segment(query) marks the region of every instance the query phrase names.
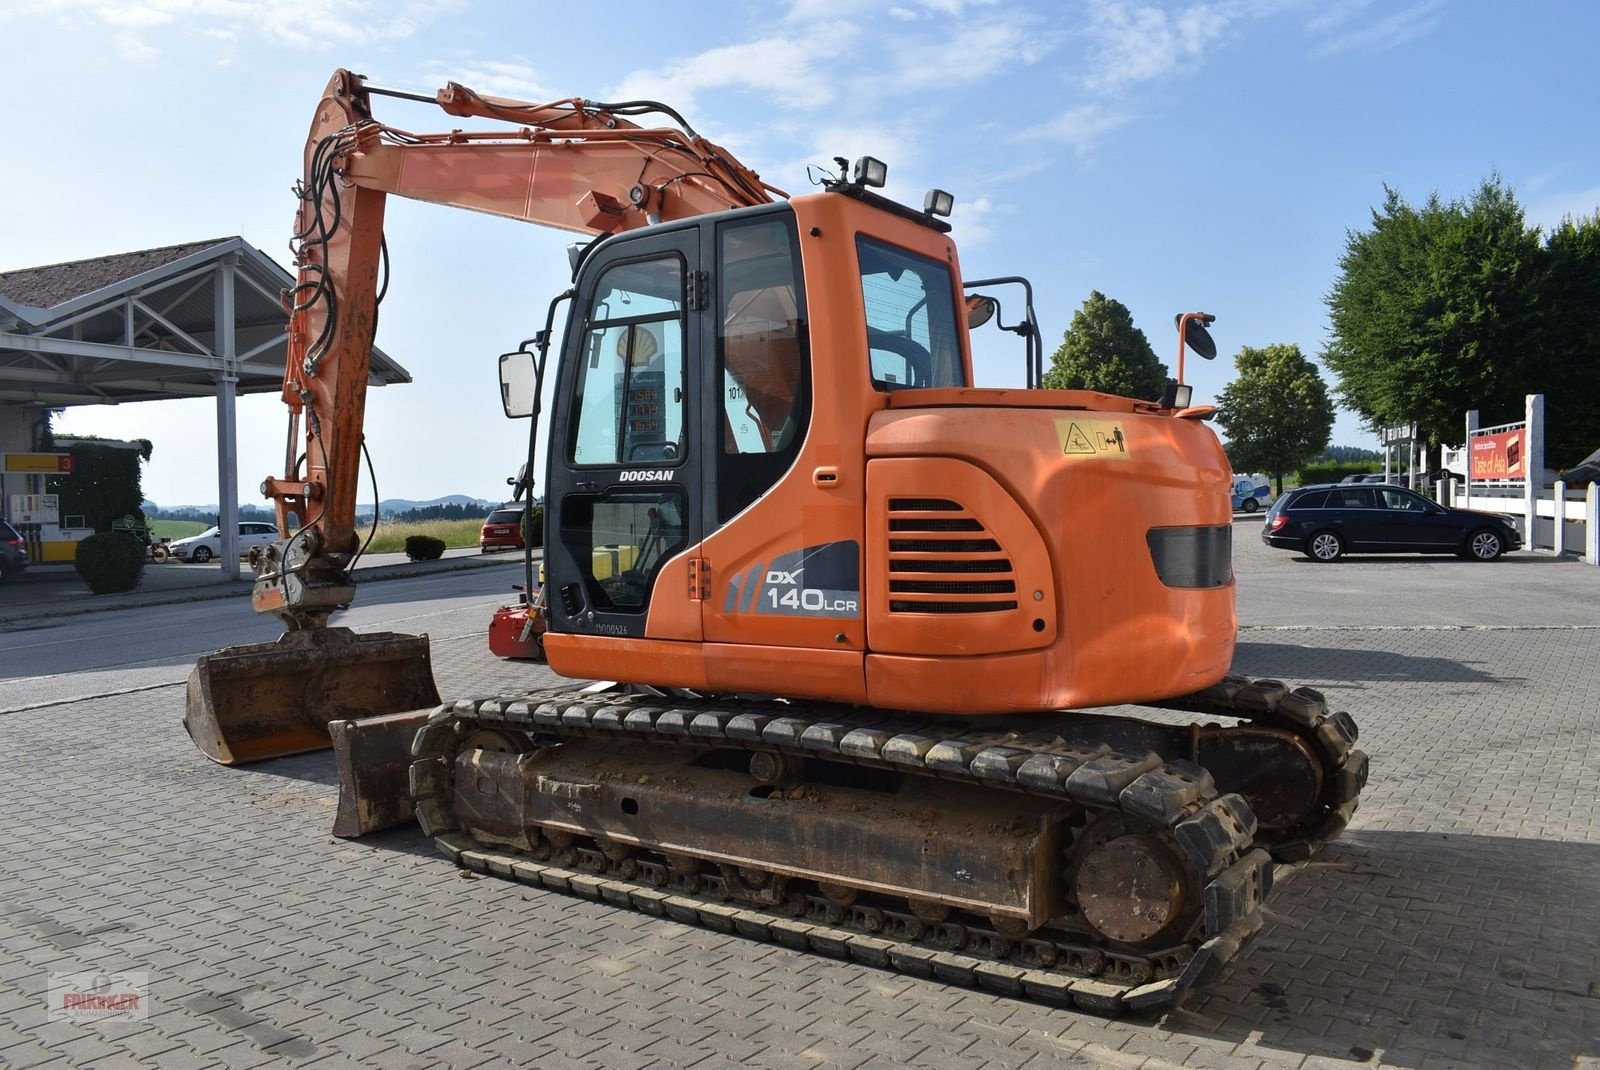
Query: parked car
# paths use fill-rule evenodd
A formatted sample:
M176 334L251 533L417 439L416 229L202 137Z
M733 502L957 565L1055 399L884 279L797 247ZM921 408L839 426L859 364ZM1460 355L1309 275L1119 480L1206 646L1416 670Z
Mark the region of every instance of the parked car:
M523 549L525 545L523 534L524 504L502 507L491 512L484 522L480 534L480 552L486 553L492 550Z
M1316 561L1332 562L1349 553L1451 553L1488 562L1522 546L1522 538L1513 522L1505 516L1440 506L1407 489L1387 485L1327 484L1303 487L1285 494L1267 511L1261 539L1269 546L1301 552Z
M1342 485L1349 484L1387 484L1392 481L1385 478L1382 473L1357 473L1345 477L1340 481Z
M28 564L28 557L25 543L19 532L6 521L0 519L0 579L22 571Z
M219 527L213 526L197 535L171 542L167 548L171 555L182 561L205 563L221 555L221 536ZM270 544L278 538L277 527L273 523L255 522L239 522L239 555L246 556L253 547Z

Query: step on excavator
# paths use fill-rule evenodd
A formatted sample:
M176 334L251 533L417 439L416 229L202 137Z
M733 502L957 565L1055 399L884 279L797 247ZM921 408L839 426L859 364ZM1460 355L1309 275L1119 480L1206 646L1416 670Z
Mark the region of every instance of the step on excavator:
M203 656L189 679L185 727L205 755L231 765L338 744L346 836L415 814L444 855L471 869L792 947L1100 1013L1160 1013L1212 980L1260 926L1276 863L1305 859L1347 825L1367 776L1354 722L1312 689L1230 675L1236 629L1228 459L1182 380L1184 350L1215 356L1204 313L1179 317L1178 377L1157 400L1042 388L1042 350L1026 279L963 280L949 230L950 194L931 190L920 210L884 197L885 165L869 157L828 175L814 194L788 197L654 101L520 103L451 84L431 97L380 88L342 69L330 80L310 128L294 238L297 265L283 394L291 419L283 475L264 481L283 539L252 554L254 608L283 620L280 640ZM500 640L575 683L440 702L423 637L356 633L328 622L353 600L364 397L386 263L382 212L390 194L576 231L571 287L552 301L537 336L499 360L506 415L532 418L526 474L545 442L543 577L496 620ZM989 320L1023 338L1026 388L975 388L971 333ZM476 127L415 134L373 118L378 96L429 104ZM547 355L556 349L547 435L539 437ZM997 294L1021 287L1021 312L1007 325Z

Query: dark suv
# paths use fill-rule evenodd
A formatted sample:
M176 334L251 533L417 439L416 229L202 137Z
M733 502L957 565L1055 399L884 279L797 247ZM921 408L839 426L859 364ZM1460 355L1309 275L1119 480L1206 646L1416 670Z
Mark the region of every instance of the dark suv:
M0 578L19 572L27 567L28 559L26 547L23 539L16 529L4 520L0 520Z
M1522 546L1522 538L1514 525L1502 515L1442 507L1405 488L1385 485L1334 484L1303 487L1281 496L1267 512L1261 538L1268 546L1299 551L1316 561L1332 562L1349 553L1450 553L1487 562Z

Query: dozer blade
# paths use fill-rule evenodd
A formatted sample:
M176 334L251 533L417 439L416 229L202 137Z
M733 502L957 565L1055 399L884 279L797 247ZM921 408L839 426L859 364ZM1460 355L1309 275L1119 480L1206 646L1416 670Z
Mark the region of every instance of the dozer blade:
M276 642L230 647L200 658L188 679L184 725L194 743L211 759L227 766L330 747L329 722L365 718L439 704L426 637L387 633L357 634L346 628L318 628L285 632Z
M413 740L433 711L433 707L355 720L334 720L330 725L339 782L339 801L332 834L342 838L355 838L414 820L415 815L410 786Z

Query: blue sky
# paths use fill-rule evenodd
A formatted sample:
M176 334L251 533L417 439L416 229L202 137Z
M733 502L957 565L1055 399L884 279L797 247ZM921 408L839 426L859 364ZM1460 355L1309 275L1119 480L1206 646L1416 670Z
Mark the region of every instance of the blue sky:
M780 188L806 192L806 164L870 152L890 163L890 194L915 203L935 184L956 194L955 231L968 277L1023 273L1033 281L1048 353L1091 289L1126 303L1164 361L1174 358L1173 314L1196 308L1217 314L1218 361L1187 363L1200 400L1228 383L1239 346L1294 342L1314 357L1325 343L1325 304L1348 228L1365 228L1387 182L1410 199L1467 196L1492 171L1506 178L1536 224L1594 212L1600 200L1594 49L1600 6L1589 2L1498 3L1439 0L1214 0L1204 3L1014 3L1003 0L795 0L789 3L611 4L241 0L12 0L0 8L12 97L0 120L7 165L0 170L6 213L0 270L238 233L286 265L294 183L310 114L332 69L345 65L383 85L430 92L448 80L521 99L654 97L670 104ZM368 434L384 497L426 498L455 491L496 499L525 446L526 423L504 421L494 388L495 356L541 326L547 300L567 284L564 233L392 199L387 228L394 269L377 342L412 372L416 384L372 392ZM145 492L164 504L215 500L214 404L204 400L68 410L61 430L154 440ZM240 485L250 489L281 460L284 412L270 396L241 402ZM1021 385L1021 351L998 345L979 352L980 385ZM426 106L384 100L378 117L411 130L449 129L449 118ZM1375 446L1353 417L1340 416L1335 443Z

